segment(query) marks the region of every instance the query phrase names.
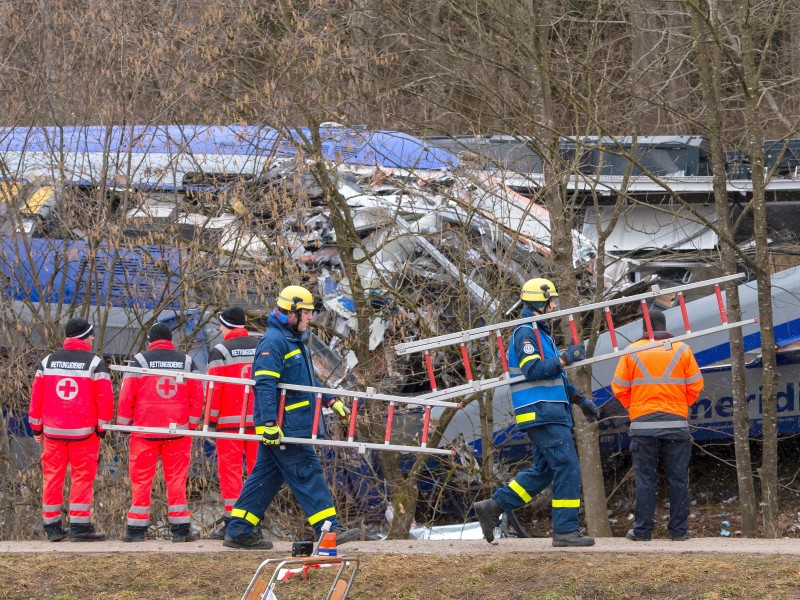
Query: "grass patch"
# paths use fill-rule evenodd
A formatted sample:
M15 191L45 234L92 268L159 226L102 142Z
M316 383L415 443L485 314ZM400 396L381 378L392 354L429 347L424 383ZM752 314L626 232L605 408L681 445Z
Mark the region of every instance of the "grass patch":
M800 562L792 556L721 556L682 554L638 555L516 554L445 557L426 555L364 555L350 595L355 600L525 600L584 599L605 600L652 598L753 599L780 600L800 597ZM100 600L209 600L239 600L263 557L250 554L154 554L62 555L50 554L9 554L0 556L0 570L6 574L0 593L0 600L81 600L90 598ZM277 584L276 593L280 600L324 600L334 576L334 569L313 570L307 581L299 577Z

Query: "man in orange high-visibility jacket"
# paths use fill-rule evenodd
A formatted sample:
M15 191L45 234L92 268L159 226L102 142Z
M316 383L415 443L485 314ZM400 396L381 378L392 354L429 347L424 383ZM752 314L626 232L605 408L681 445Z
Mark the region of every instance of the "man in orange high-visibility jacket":
M210 375L249 379L251 375L254 356L261 336L251 336L245 327L246 315L241 307L228 307L218 317L224 341L214 346L209 354L207 373ZM220 438L216 442L219 483L225 511L221 525L211 533L210 539L223 540L231 517L231 511L242 490L244 475L252 472L260 442ZM236 433L243 424L245 434L254 434L253 409L254 396L253 388L238 384L214 382L210 401L209 422L220 432ZM240 423L244 407L244 424ZM246 461L246 474L243 468Z
M92 352L94 337L93 327L86 319L72 318L66 323L63 347L43 359L37 366L31 392L29 420L35 439L43 445L42 461L43 481L42 497L43 501L42 512L45 532L50 541L57 542L68 535L62 526L63 486L68 466L71 472L69 515L70 523L69 534L71 541L102 541L106 535L95 530L91 522L94 480L97 475L100 438L106 436L103 426L113 419L114 399L109 370L105 362Z
M159 458L161 459L167 493L168 515L173 542L192 542L198 538L191 530L191 514L188 506L186 486L190 464L192 440L190 436L174 434L133 432L130 437L129 452L129 471L132 488L132 502L127 517L127 531L122 540L126 542L143 542L149 525L152 487ZM186 379L182 382L173 376L125 372L120 396L117 420L119 424L165 429L174 423L178 429L195 429L201 422L203 391L201 382L196 379ZM147 333L148 349L134 356L130 366L163 371L171 371L177 374L197 372L197 368L190 356L175 350L170 329L165 323L155 323Z
M629 530L626 537L634 541L650 541L653 531L658 480L658 464L662 463L669 486L670 518L667 528L673 541L682 541L689 537L687 520L689 512L688 473L692 444L688 421L688 407L694 404L703 388L703 378L694 356L688 346L680 342L622 356L616 369L612 383L612 391L629 413L631 421L629 436L635 477L636 495L633 529ZM662 340L673 337L666 327L666 316L660 311L651 311L650 316L654 340ZM645 324L643 337L632 344L631 348L651 343Z

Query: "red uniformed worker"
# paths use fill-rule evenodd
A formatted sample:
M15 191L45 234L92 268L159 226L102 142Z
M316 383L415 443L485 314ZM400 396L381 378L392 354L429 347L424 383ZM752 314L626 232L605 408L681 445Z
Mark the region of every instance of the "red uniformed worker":
M122 540L128 542L144 541L150 518L152 484L160 456L167 490L168 516L173 542L189 542L198 539L191 529L191 514L188 507L186 487L191 455L191 437L186 435L155 433L134 433L130 435L129 467L132 489L132 503L127 516L127 531ZM187 378L182 383L170 376L150 374L125 373L120 397L117 420L119 424L158 428L175 426L179 429L195 429L201 422L203 391L201 381ZM170 329L165 323L155 323L148 332L148 349L132 358L131 366L157 370L188 373L198 371L191 357L175 350Z
M245 311L239 307L229 307L219 315L220 330L225 340L214 346L210 352L207 374L237 378L250 378L253 360L260 337L250 336L245 326ZM241 492L244 475L250 473L255 462L259 445L258 441L249 441L229 439L218 439L216 443L219 480L225 513L222 524L210 534L210 538L223 540L233 507ZM242 424L243 407L246 403L243 425L247 434L254 434L253 411L254 396L252 387L237 384L214 382L210 401L209 422L220 432L237 432ZM245 460L247 467L244 473Z
M69 536L71 541L99 541L105 539L105 535L95 530L91 522L94 480L97 475L100 438L105 436L104 426L113 418L114 400L109 371L105 362L91 351L94 338L93 327L86 319L72 318L66 324L63 348L45 357L37 366L32 386L29 420L35 439L43 444L42 461L43 482L42 499L42 513L45 533L51 542L61 541L67 534L62 525L63 486L68 465L71 473L69 516Z

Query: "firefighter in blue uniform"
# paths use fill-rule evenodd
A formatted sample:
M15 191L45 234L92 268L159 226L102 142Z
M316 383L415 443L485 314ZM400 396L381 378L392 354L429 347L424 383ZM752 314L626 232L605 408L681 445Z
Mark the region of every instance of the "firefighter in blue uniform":
M553 546L592 546L595 539L581 534L578 521L581 491L581 473L576 449L572 435L573 419L571 405L576 403L590 422L597 420L601 413L592 401L582 396L563 372L563 367L586 357L583 344L574 345L559 353L546 321L537 321L538 337L531 324L521 325L514 330L508 352L511 380L510 389L517 427L526 431L532 443L533 466L522 471L507 485L493 493L493 498L475 503L474 508L487 541L491 543L502 513L521 507L552 483L552 510ZM547 279L535 278L526 282L522 288L523 318L555 311L558 294L553 283Z
M277 308L268 316L269 328L257 346L252 370L255 383L254 423L262 438L255 464L232 511L223 546L244 549L270 549L273 543L263 539L257 526L269 505L284 483L288 484L318 537L326 520L330 522L340 544L355 539L361 532L357 529L346 529L337 520L335 507L318 458L312 445L290 444L280 446L281 437L311 438L316 405L313 392L289 390L286 395L282 428L277 425L280 392L277 385L281 383L309 386L320 386L314 375L310 352L306 345L308 327L314 307L312 294L303 287L292 285L283 289L277 299ZM326 397L325 402L344 422L349 412L342 402L333 397Z

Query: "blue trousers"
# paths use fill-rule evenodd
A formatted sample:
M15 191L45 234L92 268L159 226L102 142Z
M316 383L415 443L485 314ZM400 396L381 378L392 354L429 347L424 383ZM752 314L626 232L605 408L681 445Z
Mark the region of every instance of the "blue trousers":
M577 453L572 436L571 427L561 424L546 424L529 428L527 432L532 444L533 465L517 474L510 483L493 494L493 498L504 511L510 511L523 506L539 493L552 483L553 488L552 511L553 532L558 533L567 533L579 530L578 516L580 507L581 476Z
M321 533L321 528L325 520L331 521L333 528L338 525L333 501L318 458L312 446L308 445L288 444L284 447L260 444L253 471L248 475L241 493L232 510L232 517L226 532L230 537L237 537L252 532L263 516L268 507L282 486L286 482L306 515L317 536Z
M670 516L668 530L672 537L681 537L687 534L688 528L687 521L690 509L688 485L688 468L691 456L692 440L662 438L646 436L631 436L630 441L630 449L633 461L635 479L636 495L634 511L634 534L641 539L651 539L654 523L658 482L658 465L662 463L669 486Z

